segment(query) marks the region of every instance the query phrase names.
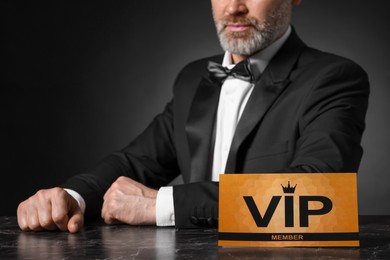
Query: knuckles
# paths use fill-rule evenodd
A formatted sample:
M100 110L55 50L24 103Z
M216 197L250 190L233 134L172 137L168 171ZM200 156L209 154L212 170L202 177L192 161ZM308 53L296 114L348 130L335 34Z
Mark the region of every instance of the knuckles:
M119 176L115 182L120 183L124 183L129 182L129 178L124 176L120 176L120 178Z
M34 218L30 218L28 221L28 229L34 231L38 231L42 229L40 224L38 220L39 219Z
M130 179L129 178L124 176L121 176L119 177L112 183L111 188L116 189L120 189L125 185L131 185Z
M143 196L144 194L144 190L142 185L135 181L130 178L123 176L121 176L117 178L115 182L113 182L110 188L110 189L114 190L118 190L125 191L129 195L136 195Z
M64 189L57 187L52 189L49 191L53 194L50 194L53 198L58 199L64 199L68 194Z
M44 228L51 228L53 225L53 221L49 216L45 216L41 218L40 222L40 226L42 226Z
M53 212L52 215L52 221L57 224L64 222L66 219L66 215L62 214L63 213Z
M143 211L145 210L145 199L154 198L157 193L143 185L127 177L121 176L116 179L104 195L104 201L101 213L101 216L106 224L112 224L118 222L126 223L130 225L144 223Z
M111 184L110 190L115 190L119 189L121 185L120 184L118 181L119 180L116 181Z
M65 217L64 212L52 212L48 206L52 200L60 199L64 198L66 192L61 188L53 188L51 189L42 189L36 192L35 194L19 204L17 209L18 221L19 227L24 231L39 231L45 229L53 229L56 223L63 222Z
M63 188L55 187L57 188L47 189L42 189L38 191L37 191L35 195L29 198L30 201L33 202L37 199L39 201L46 201L52 199L61 199L65 197L66 193Z

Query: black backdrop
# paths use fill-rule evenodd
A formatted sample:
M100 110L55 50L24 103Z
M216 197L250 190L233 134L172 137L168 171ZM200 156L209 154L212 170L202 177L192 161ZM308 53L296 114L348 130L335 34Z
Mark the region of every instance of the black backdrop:
M172 83L181 67L192 60L221 52L212 21L209 1L170 0L166 1L147 0L139 1L36 1L22 2L7 0L0 3L4 27L2 31L2 71L0 97L1 104L0 215L14 215L18 202L33 194L37 189L51 187L86 169L111 152L124 146L142 130L170 99ZM293 23L299 34L309 45L353 59L365 68L369 74L372 86L369 111L367 117L367 128L363 141L365 152L359 174L360 214L390 214L390 203L384 203L390 195L389 184L390 125L388 113L390 92L389 55L387 48L389 42L388 17L385 0L366 1L360 0L307 0L295 11Z

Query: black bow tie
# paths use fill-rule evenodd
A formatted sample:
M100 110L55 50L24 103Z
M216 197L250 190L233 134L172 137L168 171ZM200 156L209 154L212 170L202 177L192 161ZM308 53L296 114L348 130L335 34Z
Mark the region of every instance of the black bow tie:
M209 76L213 81L217 81L222 82L228 77L231 76L235 78L250 82L254 82L254 78L250 70L250 66L248 61L246 60L241 62L236 65L231 69L226 68L219 64L211 61L209 61L208 66Z

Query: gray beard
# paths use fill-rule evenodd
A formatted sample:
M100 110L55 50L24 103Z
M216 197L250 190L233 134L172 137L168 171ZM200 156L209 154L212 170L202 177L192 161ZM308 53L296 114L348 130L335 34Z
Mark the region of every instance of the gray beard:
M227 17L233 20L244 20L251 23L253 30L245 35L238 33L226 32L225 27L226 21L215 21L218 35L221 46L224 50L233 54L249 56L269 46L283 34L290 24L291 14L291 4L288 0L267 17L266 22L260 23L256 20L252 18L236 17Z
M247 38L238 37L234 38L224 32L219 33L219 38L221 46L224 50L229 52L233 54L244 55L250 55L259 51L270 45L273 41L273 33L264 30L260 31L256 30L251 37Z

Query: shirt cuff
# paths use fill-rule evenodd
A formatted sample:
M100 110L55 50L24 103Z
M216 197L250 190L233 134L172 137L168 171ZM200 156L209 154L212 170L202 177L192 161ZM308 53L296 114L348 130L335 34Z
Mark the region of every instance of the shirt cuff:
M167 187L161 187L158 192L156 200L156 222L157 226L174 226L175 224L174 206L173 197L173 187L169 186Z
M69 189L65 189L67 188L63 189L71 196L76 200L79 206L80 207L83 214L85 213L86 204L85 201L79 193L73 190Z

